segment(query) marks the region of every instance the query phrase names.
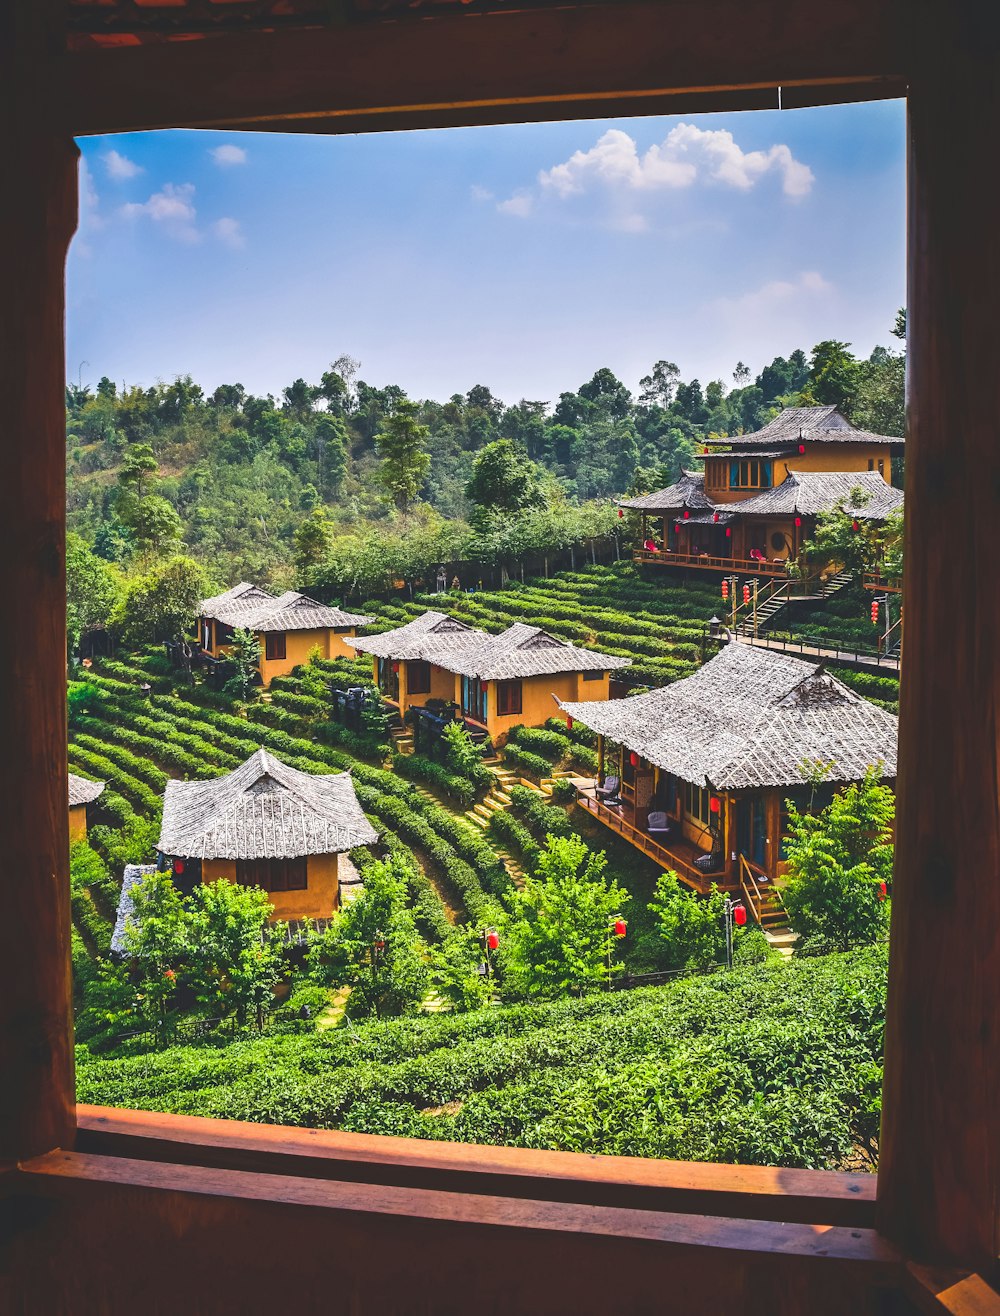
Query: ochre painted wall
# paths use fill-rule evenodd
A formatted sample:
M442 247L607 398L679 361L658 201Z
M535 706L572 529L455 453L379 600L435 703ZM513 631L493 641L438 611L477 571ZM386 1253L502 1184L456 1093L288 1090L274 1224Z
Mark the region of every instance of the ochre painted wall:
M87 818L85 805L77 805L69 808L69 839L71 843L87 839Z
M609 699L609 675L605 672L600 680L584 682L582 672L526 677L522 682L522 713L501 717L496 714L496 682L490 682L488 689L488 731L495 744L504 741L512 728L518 725L538 727L551 717L566 718L555 702L553 695L565 701L605 700Z
M294 667L306 663L311 652L318 648L322 658L356 657L355 651L344 643L346 637L356 633L353 627L346 631L335 631L331 629L302 630L285 632L286 655L284 659L268 660L265 656L266 637L262 634L258 635L261 651L259 667L262 683L265 687L276 677L289 673Z
M334 854L308 856L307 862L307 887L301 890L267 893L274 909L270 921L310 918L329 918L338 906L338 856ZM209 882L224 878L232 882L236 882L236 865L234 860L215 859L202 861L202 882Z
M807 443L805 454L794 453L772 460L772 479L774 487L783 483L790 471L819 472L868 471L870 460L874 462L873 470L878 471L878 461L882 460L884 477L888 483L891 478L891 450L888 446L846 443ZM717 486L706 484L706 491L714 502L721 504L743 500L763 491L756 489L740 489L732 490L728 488L728 464L731 459L727 457L724 461L726 484Z

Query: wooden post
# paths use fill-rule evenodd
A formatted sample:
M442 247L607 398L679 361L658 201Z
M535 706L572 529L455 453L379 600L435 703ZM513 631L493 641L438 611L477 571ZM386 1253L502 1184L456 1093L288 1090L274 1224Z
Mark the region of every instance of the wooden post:
M907 10L915 57L909 109L908 404L906 467L907 524L903 601L907 619L906 665L901 684L897 825L878 1216L880 1227L919 1259L946 1260L977 1268L995 1280L1000 1249L1000 798L1000 616L994 579L1000 486L997 289L1000 285L1000 175L991 166L1000 132L1000 17L996 7L960 0L944 5L921 0Z
M597 782L599 786L603 787L605 783L605 738L603 734L599 734L597 751L598 755Z
M66 730L64 264L76 217L76 149L72 142L32 133L29 109L8 116L9 177L16 179L17 200L0 210L0 312L4 347L0 355L0 394L4 399L4 474L0 512L0 544L7 625L0 656L0 722L8 759L0 799L0 832L4 849L0 884L0 1161L26 1158L71 1143L75 1127L72 1034Z

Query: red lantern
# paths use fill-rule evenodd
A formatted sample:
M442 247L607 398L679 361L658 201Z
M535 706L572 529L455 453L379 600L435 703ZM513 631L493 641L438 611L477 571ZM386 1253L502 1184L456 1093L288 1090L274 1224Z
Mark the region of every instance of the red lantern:
M725 536L730 539L732 535L732 528L727 526L725 532Z
M175 874L182 875L185 870L185 863L183 859L175 859L173 862L173 870Z
M620 519L624 517L624 513L623 509L619 508L617 514L619 519Z
M386 942L382 939L376 939L373 944L375 951L383 951L385 948Z
M684 519L689 519L690 515L690 511L687 509L685 509L683 515Z
M709 454L711 450L708 446L703 446L703 454Z
M720 519L719 514L716 512L713 517L714 523L718 523Z
M733 919L736 926L741 927L745 926L747 921L747 910L743 904L736 904L733 908Z
M800 442L798 445L798 454L802 455L806 452L805 443Z
M481 690L486 691L489 686L489 680L483 680L480 682Z
M877 600L872 602L871 607L871 620L873 625L877 625L879 618L879 604Z
M392 672L397 675L400 669L400 665L398 661L392 663Z
M680 522L675 522L674 528L676 533L680 533L681 527Z
M629 760L630 766L635 767L639 764L639 759L638 755L634 752L630 752L629 756Z
M712 814L719 815L721 806L719 798L712 796L710 799L710 811Z
M852 522L852 530L857 533L860 529L860 522L855 518Z
M497 950L499 945L499 937L495 930L490 930L487 934L486 941L487 947L492 951Z
M728 600L729 590L729 580L723 579L721 586L722 599L725 601Z
M887 884L884 880L879 883L879 900L884 901L887 897Z
M801 527L802 523L801 517L797 516L794 519L794 524L796 528Z
M623 919L619 918L615 920L613 927L614 935L619 938L626 937L627 927L626 923Z
M749 605L751 594L750 586L744 583L742 591L744 605Z
M572 729L574 725L574 720L572 716L567 716L567 728Z

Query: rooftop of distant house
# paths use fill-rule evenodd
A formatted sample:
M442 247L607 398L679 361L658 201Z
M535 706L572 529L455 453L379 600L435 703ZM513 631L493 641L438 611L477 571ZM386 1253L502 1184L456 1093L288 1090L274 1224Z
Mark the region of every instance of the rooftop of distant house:
M704 473L685 471L674 485L639 497L620 500L619 507L648 513L683 514L688 524L729 523L735 514L758 515L817 515L839 510L858 519L883 520L903 509L904 491L888 484L881 474L871 471L817 472L789 469L785 481L736 501L717 502L704 492Z
M68 799L69 807L74 807L91 803L99 797L105 788L105 781L87 779L69 772L68 777Z
M882 779L892 779L896 776L897 718L853 692L825 671L823 665L733 641L690 677L644 694L606 701L560 703L564 713L684 781L722 790L801 786L813 772L836 784L860 780L869 768L877 768Z
M370 624L374 619L328 606L295 591L287 591L276 597L261 587L244 581L224 592L203 601L201 605L201 615L236 628L248 629L257 632L271 632L322 629L344 630Z
M704 440L707 445L737 450L752 449L756 455L766 455L756 450L763 448L777 450L770 455L780 455L794 448L799 442L843 444L847 443L902 448L905 442L902 437L882 435L857 428L849 422L835 405L786 407L764 427L757 431L725 437L715 437Z

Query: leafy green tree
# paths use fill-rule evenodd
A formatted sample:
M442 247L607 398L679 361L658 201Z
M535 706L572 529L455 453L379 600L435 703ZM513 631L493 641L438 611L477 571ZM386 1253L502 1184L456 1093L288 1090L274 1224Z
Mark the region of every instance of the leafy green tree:
M417 404L407 399L400 399L392 413L383 419L382 427L375 436L375 447L382 461L378 474L378 479L399 511L405 513L417 497L430 465L430 454L424 449L431 434L428 427L419 423Z
M849 350L850 344L834 340L824 340L813 348L808 382L806 386L810 398L819 404L831 404L840 409L850 408L857 391L859 380L859 363Z
M185 980L193 989L197 1000L210 1018L234 1016L241 1027L254 1020L259 1028L273 1001L273 987L281 972L283 961L283 931L268 922L273 907L262 890L221 879L195 887L186 902L188 922Z
M617 940L608 936L611 925L627 904L630 897L617 883L605 877L606 857L603 852L590 852L581 838L549 836L538 858L535 872L526 879L524 888L514 895L512 916L505 925L502 963L506 982L519 994L544 998L581 994L607 982L610 974L621 970L612 958Z
M407 904L407 874L405 862L395 857L366 866L363 892L338 912L328 929L314 940L309 953L309 963L314 976L325 985L350 986L346 1012L352 1018L414 1014L426 994L429 979L425 949Z
M472 927L457 927L439 944L428 948L431 985L438 995L456 1010L465 1011L482 1008L492 1001L495 990L495 983L491 975L481 972L485 954L481 931Z
M313 430L316 453L320 496L337 498L341 490L347 472L349 449L349 434L345 423L341 417L327 413L317 417Z
M786 845L788 871L782 894L793 927L800 933L802 946L817 943L841 950L859 942L872 942L888 934L889 918L888 884L891 879L893 847L892 832L896 801L892 789L879 781L879 768L870 766L863 780L840 791L818 815L800 811L788 801L789 830Z
M305 570L321 562L327 554L332 538L332 529L325 509L317 507L298 526L294 535L295 561L300 570Z
M158 495L147 495L138 506L135 519L128 527L139 552L158 557L177 548L182 538L182 526L180 518L173 506L164 498Z
M189 948L189 928L182 899L169 874L155 871L143 876L132 888L133 915L126 921L124 932L124 953L132 960L137 1009L146 1026L154 1031L161 1042L165 1039L169 1026L169 1015L176 1002L180 983L178 971Z
M510 439L500 439L487 445L478 452L473 462L472 473L466 487L466 495L476 506L479 519L495 515L505 516L542 503L541 471Z
M105 629L109 624L123 593L123 583L120 573L95 554L81 536L69 531L66 541L67 631L69 653L77 652L83 634L87 631Z
M654 897L648 906L654 917L657 934L663 943L667 968L697 970L706 969L724 962L726 945L724 896L714 885L709 896L705 897L685 887L675 872L668 871L660 874Z
M640 379L640 388L639 405L647 407L656 406L666 410L672 403L680 377L680 372L676 363L660 360L655 363L650 374Z
M115 623L125 644L140 645L174 638L183 632L197 615L201 600L207 596L208 584L206 574L201 566L190 557L176 556L163 563L156 564L148 571L129 580Z
M901 519L891 518L885 522L853 514L864 510L869 495L859 487L853 491L845 504L846 510L837 509L818 515L813 535L801 545L803 557L812 570L823 570L834 567L858 574L880 570L888 548L901 539Z
M232 643L229 658L236 669L233 674L227 681L223 690L237 700L246 701L254 686L257 676L261 653L260 644L255 632L238 627L233 630Z

